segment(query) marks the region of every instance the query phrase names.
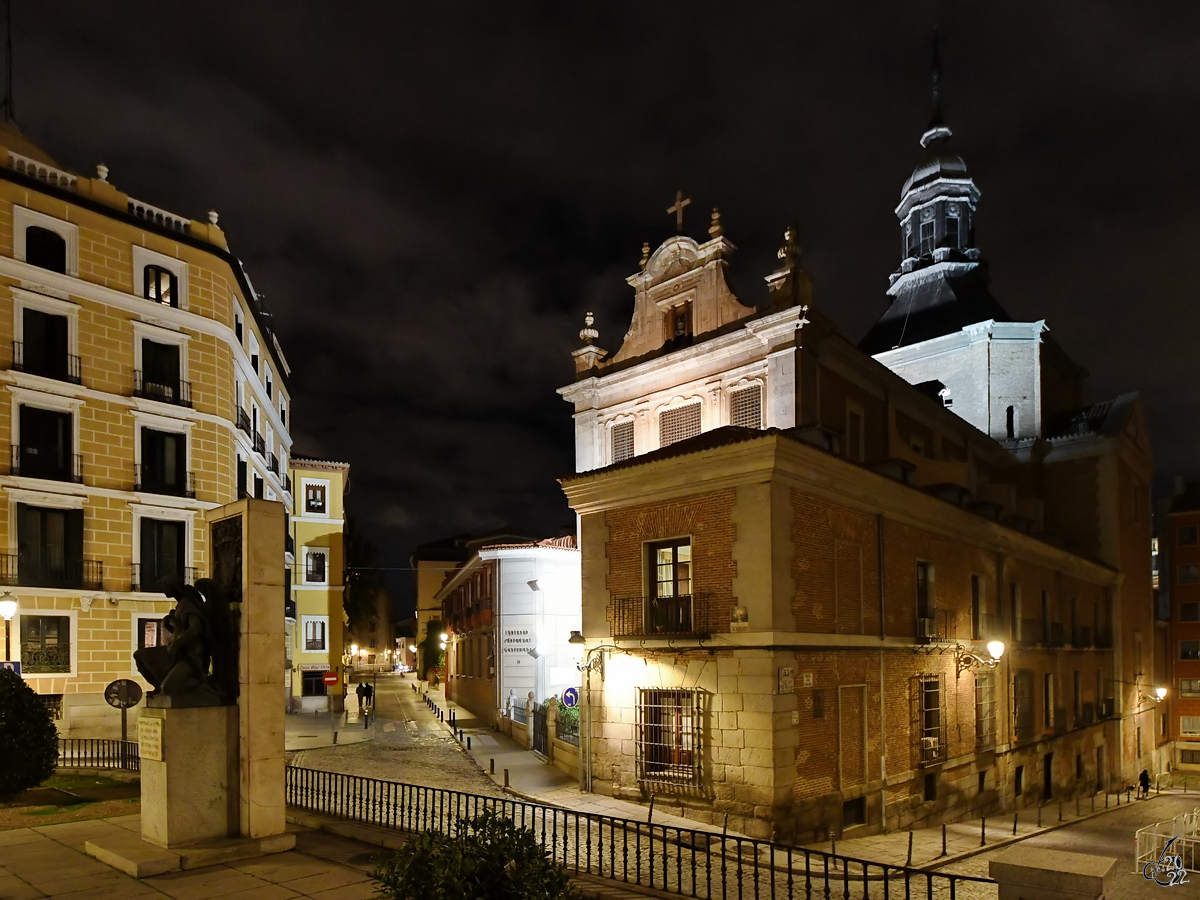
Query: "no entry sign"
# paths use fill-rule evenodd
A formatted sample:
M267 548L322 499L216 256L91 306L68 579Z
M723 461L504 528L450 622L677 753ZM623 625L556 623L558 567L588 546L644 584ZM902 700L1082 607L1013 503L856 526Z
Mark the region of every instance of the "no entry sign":
M325 685L330 686L338 684L340 679L336 672L329 671L325 672L322 679Z

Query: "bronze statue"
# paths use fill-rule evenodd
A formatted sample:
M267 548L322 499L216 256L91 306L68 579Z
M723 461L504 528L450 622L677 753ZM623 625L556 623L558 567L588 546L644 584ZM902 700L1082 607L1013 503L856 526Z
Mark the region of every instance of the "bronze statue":
M176 600L176 607L161 621L169 642L164 646L144 648L135 652L134 657L138 670L153 687L149 698L163 696L185 701L189 705L221 705L235 702L238 692L237 669L237 631L233 623L237 613L233 612L224 592L211 579L199 579L196 584L168 588L164 593Z

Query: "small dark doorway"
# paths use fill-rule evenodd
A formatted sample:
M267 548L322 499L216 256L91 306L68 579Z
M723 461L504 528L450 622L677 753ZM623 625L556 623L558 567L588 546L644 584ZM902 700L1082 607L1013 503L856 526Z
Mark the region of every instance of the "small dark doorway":
M1053 771L1052 767L1053 757L1054 753L1048 753L1044 755L1043 764L1043 800L1050 800L1053 796Z
M865 797L860 797L850 800L844 801L842 815L842 829L865 824L866 818Z

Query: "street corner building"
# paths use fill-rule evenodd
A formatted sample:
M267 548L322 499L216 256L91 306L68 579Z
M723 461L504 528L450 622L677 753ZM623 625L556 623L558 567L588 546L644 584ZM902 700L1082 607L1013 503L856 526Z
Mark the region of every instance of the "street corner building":
M342 672L346 627L343 598L345 588L344 497L349 485L349 463L293 455L289 467L295 507L289 516L285 550L289 567L285 580L285 609L287 640L287 699L289 711L342 710L344 702L344 680L330 687L323 680L327 672ZM374 639L370 651L375 656Z
M108 168L99 165L94 178L65 171L9 123L0 130L0 377L6 398L0 405L0 433L10 438L0 490L0 583L19 602L12 626L12 656L26 681L52 707L62 736L113 736L120 716L103 701L105 685L118 678L141 680L133 664L134 650L165 643L161 620L173 604L161 594L164 585L187 583L209 571L210 553L205 512L244 496L280 501L290 508L289 366L243 267L229 249L215 212L195 221L130 197L108 180Z
M1150 579L1150 488L1153 465L1140 400L1133 393L1085 406L1082 375L1041 322L1013 322L989 291L987 270L973 239L980 192L950 145L951 131L935 115L897 207L903 261L891 277L888 309L858 346L840 334L814 294L790 229L760 305L736 297L725 277L733 249L716 210L704 243L680 234L643 253L642 269L628 279L635 292L632 322L619 351L609 360L588 314L573 383L558 392L574 406L577 472L561 482L579 521L583 593L582 786L758 836L793 841L829 839L1023 808L1132 783L1143 767L1156 771L1165 742L1151 679L1155 628Z

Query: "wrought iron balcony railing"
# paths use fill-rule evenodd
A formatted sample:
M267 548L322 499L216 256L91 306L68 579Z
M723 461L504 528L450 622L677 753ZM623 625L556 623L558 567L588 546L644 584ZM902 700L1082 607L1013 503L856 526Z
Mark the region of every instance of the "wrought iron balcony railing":
M55 358L47 358L42 355L26 354L23 342L12 342L13 370L70 383L81 384L81 358L75 355L65 354L59 355Z
M82 459L80 454L72 454L65 464L61 463L56 448L44 448L12 446L11 475L77 483L82 483Z
M282 473L283 484L284 490L290 494L292 490L292 484L290 476L286 471Z
M274 453L267 453L267 461L268 469L275 474L279 474L279 462Z
M238 407L236 411L236 427L244 432L249 437L252 433L252 426L249 416L244 409Z
M297 618L297 605L295 600L285 599L284 610L285 608L285 618L293 619L293 620ZM318 649L323 649L323 647L319 647Z
M146 379L141 370L135 370L135 379L134 396L149 399L185 407L192 407L191 392L191 382L182 380L167 382L155 379Z
M21 652L22 656L21 663L23 672L33 674L69 673L71 668L70 643L60 643L46 646L23 644Z
M194 472L175 472L173 478L168 479L165 475L154 467L139 464L135 466L135 491L191 498L195 498L195 485Z
M614 600L612 607L611 636L624 637L666 635L697 635L713 633L716 629L711 619L711 606L710 597L704 593L669 597L639 597Z
M87 559L62 559L60 548L42 547L37 553L15 554L0 554L0 585L97 590L103 590L103 561Z
M253 447L255 451L260 454L265 454L265 440L262 434L256 433L253 436Z
M185 567L172 571L157 567L147 570L139 563L132 563L131 568L131 583L130 590L134 592L161 592L169 586L190 585L195 583L195 567Z

